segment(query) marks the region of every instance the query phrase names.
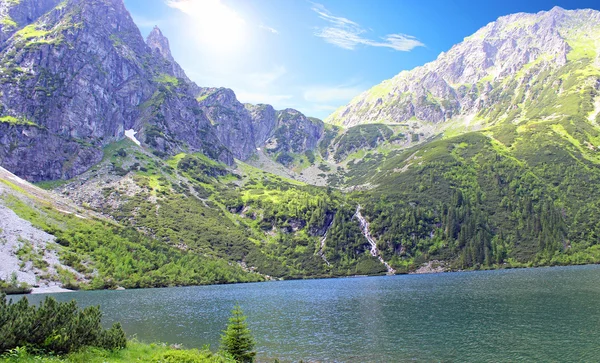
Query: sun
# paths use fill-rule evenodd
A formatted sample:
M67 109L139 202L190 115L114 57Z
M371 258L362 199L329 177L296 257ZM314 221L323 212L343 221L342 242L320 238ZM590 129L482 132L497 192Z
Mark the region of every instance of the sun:
M188 15L189 27L193 37L204 47L210 47L211 51L216 52L228 53L233 52L240 48L245 42L245 38L247 34L245 21L239 14L219 0L172 0L168 2L169 6L176 8Z

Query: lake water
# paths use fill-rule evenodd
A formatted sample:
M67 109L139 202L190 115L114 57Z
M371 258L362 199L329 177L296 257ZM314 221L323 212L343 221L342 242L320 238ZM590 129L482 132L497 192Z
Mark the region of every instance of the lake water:
M256 339L260 361L276 356L283 361L353 362L587 362L600 360L600 267L596 266L567 267L420 275L293 281L197 287L117 291L97 291L53 295L63 302L74 298L83 306L101 304L107 325L119 320L127 333L147 342L181 343L188 347L217 346L231 309L237 301L248 317L248 322ZM38 302L44 296L29 296L30 301Z

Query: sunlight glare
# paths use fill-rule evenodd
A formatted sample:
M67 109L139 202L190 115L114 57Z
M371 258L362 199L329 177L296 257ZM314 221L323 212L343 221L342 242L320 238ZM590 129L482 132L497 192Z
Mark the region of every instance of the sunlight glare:
M221 0L170 0L168 3L171 7L176 8L188 15L191 21L190 29L193 33L193 35L203 46L212 48L211 50L222 53L229 53L234 52L244 45L246 32L245 27L245 22L234 10L223 4Z

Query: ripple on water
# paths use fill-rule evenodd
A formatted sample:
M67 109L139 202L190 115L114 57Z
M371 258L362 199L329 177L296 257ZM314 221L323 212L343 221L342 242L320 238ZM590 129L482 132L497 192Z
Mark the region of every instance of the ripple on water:
M183 344L188 347L217 346L231 309L236 302L240 303L256 338L260 357L278 357L288 361L355 362L402 362L409 361L486 362L553 361L568 362L595 361L600 353L600 268L596 266L569 267L422 275L294 281L233 285L118 291L97 291L55 296L62 301L75 298L84 306L101 304L107 324L121 320L126 331L145 341L160 341ZM30 296L31 301L39 301L43 296Z

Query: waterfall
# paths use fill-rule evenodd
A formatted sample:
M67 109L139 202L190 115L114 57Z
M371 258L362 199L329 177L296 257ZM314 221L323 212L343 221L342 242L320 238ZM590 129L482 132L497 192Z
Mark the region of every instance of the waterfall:
M375 240L372 236L370 232L369 226L369 222L364 218L360 212L362 206L358 205L355 216L359 221L360 227L363 234L368 241L371 246L371 252L370 250L372 256L377 258L383 264L384 264L389 274L395 274L396 272L383 258L380 252L377 247L377 244Z
M334 218L333 217L323 236L320 241L320 248L318 252L317 253L324 261L328 266L331 266L324 254L324 248L328 233L334 222Z

